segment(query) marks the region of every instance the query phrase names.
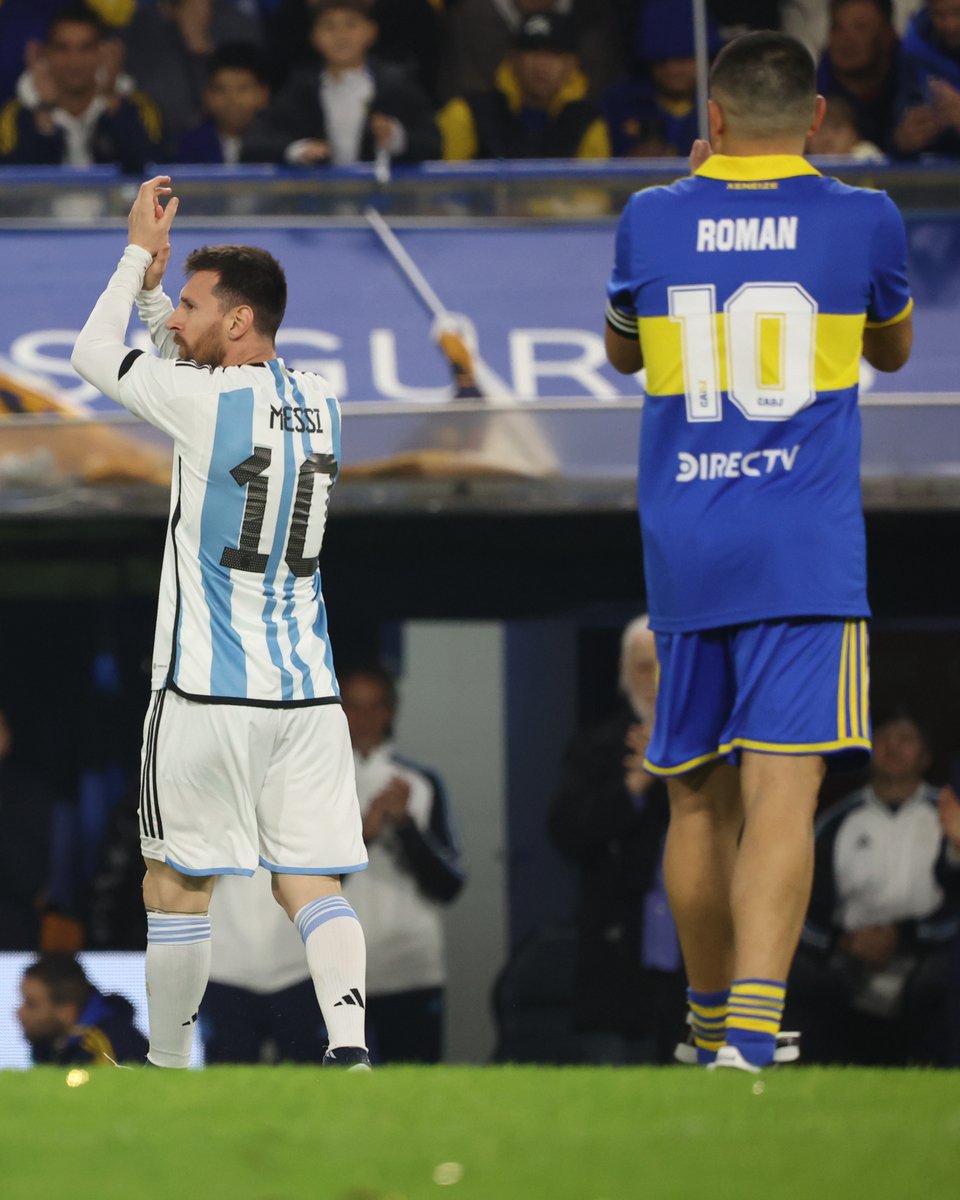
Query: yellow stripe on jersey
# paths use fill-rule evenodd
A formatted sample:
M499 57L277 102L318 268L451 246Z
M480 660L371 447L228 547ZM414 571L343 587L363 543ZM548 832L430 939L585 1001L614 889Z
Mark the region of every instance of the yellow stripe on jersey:
M912 296L902 311L895 316L885 321L877 322L866 320L866 327L871 328L885 328L899 323L906 319L913 310L914 302Z
M818 313L816 319L814 386L817 392L832 392L846 389L858 384L864 322L864 314L830 314ZM652 396L683 395L685 391L683 377L682 321L669 316L639 317L639 333L646 373L646 392ZM778 373L782 381L782 330L776 327L782 323L781 314L762 314L760 328L758 378L765 380L769 373ZM719 388L728 391L725 317L718 313L715 317L719 371Z
M782 314L770 313L758 313L756 317L757 327L756 343L758 351L758 360L756 366L756 376L760 387L767 389L781 389L785 386L784 357L784 341L785 319Z
M859 621L859 635L861 651L860 656L860 693L861 715L861 733L866 738L869 733L869 709L868 705L869 691L869 662L867 628L865 621Z

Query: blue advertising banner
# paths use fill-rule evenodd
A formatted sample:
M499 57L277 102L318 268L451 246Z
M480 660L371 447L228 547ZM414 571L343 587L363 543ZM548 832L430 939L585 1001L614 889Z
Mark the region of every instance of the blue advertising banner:
M365 225L181 227L175 231L167 291L175 299L183 280L179 266L192 248L228 240L262 245L279 259L289 275L289 305L277 348L290 366L321 372L351 409L344 466L368 476L443 476L470 473L572 480L629 480L635 472L643 379L618 375L606 364L603 342L605 287L612 260L614 226L607 222L587 225L416 226L397 230L400 248L423 278L419 295L373 228ZM114 268L125 241L120 229L0 230L0 488L50 486L65 479L97 484L139 480L162 486L169 480L169 447L144 426L61 422L56 413L115 418L120 410L77 377L68 361L76 335ZM863 364L864 479L960 477L960 348L956 334L960 301L960 215L926 215L908 218L909 266L916 304L914 354L904 371L885 377ZM431 305L463 315L456 328L472 352L476 391L456 387L458 351L435 325ZM43 428L2 419L19 411L47 412ZM147 349L147 334L133 317L128 344ZM457 400L479 393L495 403L458 407Z
M481 355L515 395L524 398L641 396L639 382L619 376L605 365L602 334L605 284L612 260L613 227L531 226L408 229L398 236L447 308L467 315L476 329ZM324 373L342 400L446 401L450 395L450 373L431 336L431 320L371 228L315 228L190 228L174 232L173 264L197 246L226 240L256 243L272 251L288 272L290 300L279 349L290 365ZM84 410L114 408L78 379L68 364L72 342L123 249L123 235L117 230L56 232L0 231L0 368L27 376ZM960 218L931 216L909 220L911 277L916 299L916 344L912 360L900 374L885 377L866 371L864 391L915 393L957 391L960 367L956 333L960 283ZM174 297L183 280L177 266L171 266L166 286ZM145 344L136 320L131 325L131 344Z

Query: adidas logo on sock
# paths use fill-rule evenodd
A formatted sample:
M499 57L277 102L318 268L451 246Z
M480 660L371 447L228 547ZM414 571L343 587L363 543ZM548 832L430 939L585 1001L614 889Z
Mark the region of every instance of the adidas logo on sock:
M195 1012L190 1019L182 1023L182 1027L187 1027L197 1022L199 1013Z
M344 995L340 1000L335 1003L334 1007L346 1005L353 1006L365 1007L361 994L357 988L352 988L350 992Z

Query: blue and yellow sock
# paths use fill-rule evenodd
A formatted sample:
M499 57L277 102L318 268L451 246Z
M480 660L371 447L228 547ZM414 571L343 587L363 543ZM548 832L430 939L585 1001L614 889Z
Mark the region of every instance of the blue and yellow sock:
M769 1066L773 1061L777 1034L780 1028L786 991L786 982L761 979L744 979L734 981L730 991L726 1030L726 1043L736 1047L748 1062L759 1067Z
M728 994L726 990L714 992L700 992L688 987L687 994L688 1004L692 1019L691 1024L694 1043L697 1049L698 1062L703 1065L714 1061L717 1051L725 1041L725 1026L727 1015Z

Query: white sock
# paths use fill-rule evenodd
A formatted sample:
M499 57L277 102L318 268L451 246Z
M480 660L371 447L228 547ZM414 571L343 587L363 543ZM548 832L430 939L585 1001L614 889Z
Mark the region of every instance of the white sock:
M295 923L305 945L306 955L318 1000L326 1025L331 1049L341 1046L365 1047L365 986L366 952L362 929L353 909L342 896L337 895L314 900L300 909L295 918Z
M200 1003L208 982L211 954L211 928L208 914L170 913L147 911L146 977L150 1034L148 1060L158 1067L186 1068L189 1063L194 1028Z

